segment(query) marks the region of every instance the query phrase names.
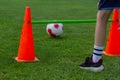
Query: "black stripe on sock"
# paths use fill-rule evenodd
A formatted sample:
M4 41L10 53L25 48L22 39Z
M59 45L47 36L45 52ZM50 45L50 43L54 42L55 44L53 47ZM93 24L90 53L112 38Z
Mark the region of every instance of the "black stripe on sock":
M102 54L93 53L93 54L98 56L102 56Z
M102 51L103 50L94 48L94 50L98 51Z

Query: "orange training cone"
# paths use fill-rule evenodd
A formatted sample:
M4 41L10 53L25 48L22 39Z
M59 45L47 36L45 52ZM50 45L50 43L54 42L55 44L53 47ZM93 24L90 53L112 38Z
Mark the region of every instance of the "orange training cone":
M119 18L119 10L118 9L114 9L113 16L112 15L113 22L111 23L110 32L108 38L107 46L106 47L106 51L104 51L104 54L111 56L120 56L120 31Z
M18 56L14 59L18 62L32 62L37 61L39 60L35 57L34 48L34 43L32 29L32 23L31 16L30 7L26 7L26 9L25 13L23 26L22 31L20 42L18 52Z

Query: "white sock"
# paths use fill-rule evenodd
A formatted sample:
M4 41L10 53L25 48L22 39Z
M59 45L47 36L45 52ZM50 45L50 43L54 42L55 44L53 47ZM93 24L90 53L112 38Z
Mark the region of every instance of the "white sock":
M94 45L94 49L92 57L92 61L95 63L99 61L102 57L102 52L104 47L102 46L100 46Z

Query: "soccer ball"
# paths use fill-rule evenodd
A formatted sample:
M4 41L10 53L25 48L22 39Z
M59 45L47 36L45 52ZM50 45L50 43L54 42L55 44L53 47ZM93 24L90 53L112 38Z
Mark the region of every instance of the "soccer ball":
M54 23L56 24L52 23L51 24L47 24L46 30L48 34L52 37L56 37L60 36L63 32L63 24L61 23Z

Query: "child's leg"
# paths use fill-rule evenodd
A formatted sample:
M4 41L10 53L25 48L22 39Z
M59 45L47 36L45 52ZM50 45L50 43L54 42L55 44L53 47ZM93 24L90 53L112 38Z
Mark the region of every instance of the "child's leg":
M95 40L94 44L98 46L104 46L105 39L106 33L107 22L110 15L112 11L113 10L99 10L97 14L97 19L95 33Z
M106 33L107 22L110 15L112 11L113 10L99 10L97 14L97 19L95 33L94 47L94 49L92 59L94 63L95 61L95 63L99 61L102 57L102 53L104 46L105 41Z
M84 69L88 69L92 71L96 71L95 72L104 70L104 66L102 64L102 53L105 40L106 32L107 22L110 15L112 11L113 10L99 10L97 14L97 19L95 32L94 47L93 53L92 57L87 57L85 61L85 62L80 65L80 68Z

